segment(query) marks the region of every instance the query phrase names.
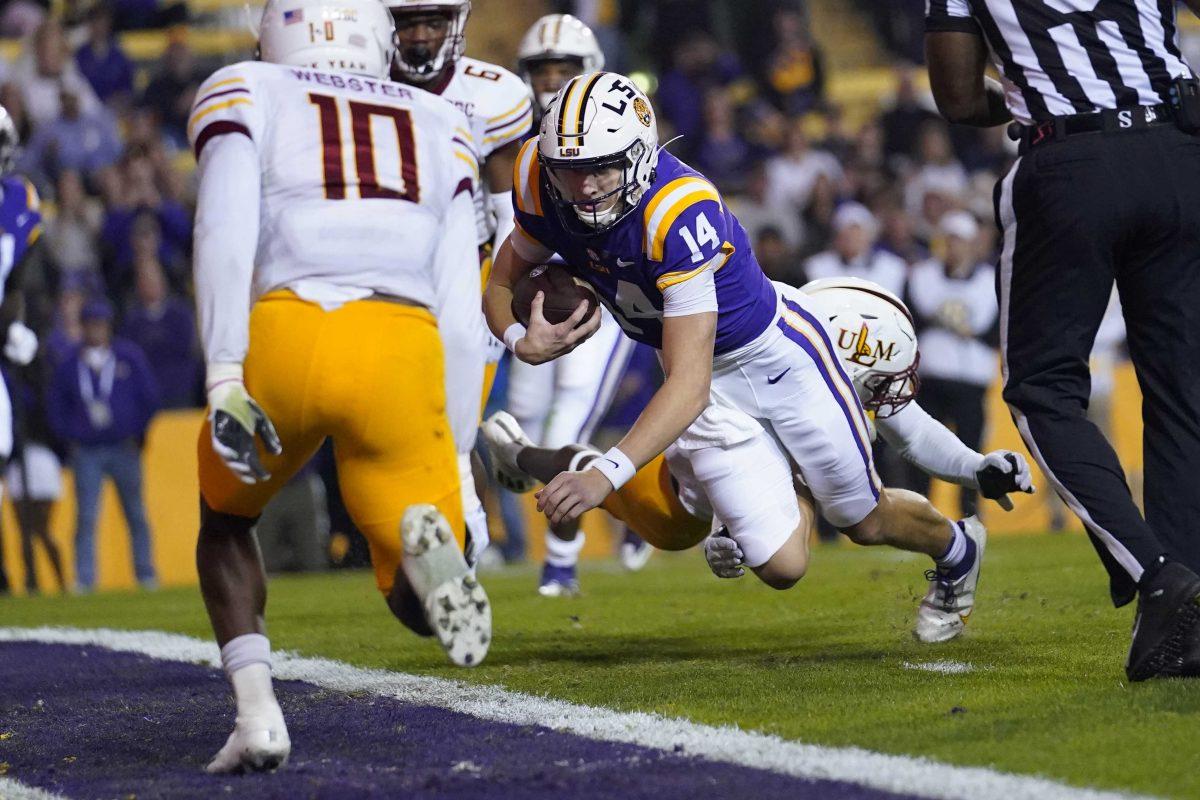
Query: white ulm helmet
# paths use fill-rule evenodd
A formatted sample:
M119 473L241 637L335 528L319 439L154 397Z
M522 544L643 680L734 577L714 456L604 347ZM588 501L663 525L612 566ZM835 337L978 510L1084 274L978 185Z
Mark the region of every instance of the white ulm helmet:
M582 21L570 14L550 14L542 17L533 24L520 41L517 52L519 73L532 88L531 71L541 61L568 61L578 63L580 74L595 72L604 69L605 57L592 30ZM554 92L537 94L536 98L541 112L545 112L553 98Z
M421 13L438 13L447 15L450 20L450 26L438 52L419 52L407 55L413 60L406 60L406 54L397 49L395 56L395 66L409 80L420 83L431 81L441 74L445 68L455 63L462 57L465 50L465 29L471 9L471 0L384 0L398 28L402 16Z
M259 31L259 52L261 61L383 78L388 75L394 47L394 29L391 18L380 0L267 0Z
M563 224L577 229L581 220L587 227L586 233L602 233L615 225L636 208L643 194L652 185L659 154L657 124L649 98L627 77L611 72L597 72L573 77L554 97L541 121L537 154L546 176L549 192ZM617 202L605 212L585 211L582 203L572 202L563 196L564 185L558 180L557 170L601 169L607 167L620 167L624 173L620 186L605 195L590 199L586 204L595 205L617 194Z
M897 412L915 397L919 387L917 372L919 351L911 313L897 296L876 283L860 278L846 277L821 279L805 284L800 290L815 300L834 339L834 343L865 408L874 411L877 418L885 418Z

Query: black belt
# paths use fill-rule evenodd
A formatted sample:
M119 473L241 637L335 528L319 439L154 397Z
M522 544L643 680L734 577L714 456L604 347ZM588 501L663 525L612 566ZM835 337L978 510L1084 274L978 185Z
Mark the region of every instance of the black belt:
M1028 126L1014 123L1009 132L1011 138L1020 142L1019 151L1023 154L1032 148L1073 136L1092 133L1113 132L1141 129L1175 123L1172 108L1166 104L1140 106L1123 109L1109 109L1091 113L1057 117Z

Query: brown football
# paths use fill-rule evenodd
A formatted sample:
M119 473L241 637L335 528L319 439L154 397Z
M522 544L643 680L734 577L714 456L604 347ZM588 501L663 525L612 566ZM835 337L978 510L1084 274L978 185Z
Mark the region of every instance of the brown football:
M524 326L529 324L533 298L540 291L544 293L543 306L543 317L552 324L558 324L567 320L583 300L588 303L588 309L583 319L590 319L598 304L596 294L590 286L572 276L566 268L555 264L542 264L533 268L524 276L518 279L513 288L512 313Z

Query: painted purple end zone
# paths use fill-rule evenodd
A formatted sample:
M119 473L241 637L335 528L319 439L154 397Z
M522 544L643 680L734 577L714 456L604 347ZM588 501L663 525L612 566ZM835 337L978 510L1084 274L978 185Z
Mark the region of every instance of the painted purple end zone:
M93 647L7 642L0 647L0 762L7 762L7 777L73 798L180 798L246 797L297 800L301 798L573 798L687 798L744 796L758 798L893 800L899 796L833 781L811 781L630 745L602 742L543 728L490 722L439 708L411 705L387 698L340 694L299 682L279 681L276 686L293 742L292 761L274 775L208 776L201 769L229 735L235 710L223 674L207 666L162 661Z

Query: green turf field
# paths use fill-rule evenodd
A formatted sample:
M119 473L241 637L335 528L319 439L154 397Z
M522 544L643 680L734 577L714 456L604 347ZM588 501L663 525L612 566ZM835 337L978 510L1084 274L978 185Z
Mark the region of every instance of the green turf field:
M457 677L622 710L651 710L708 723L730 723L812 743L849 745L1056 778L1079 784L1184 798L1200 796L1200 681L1161 681L1129 686L1122 671L1132 609L1112 610L1096 556L1081 535L995 538L990 544L977 609L964 639L941 646L920 646L909 634L917 599L923 591L924 558L845 545L817 547L809 576L791 592L775 593L750 578L721 582L709 575L699 552L656 556L644 572L629 575L607 561L583 568L584 597L554 601L537 597L533 567L484 575L495 609L496 640L486 665L469 672L448 668L435 645L406 634L390 616L366 573L275 579L267 612L273 646L368 666ZM169 590L151 594L0 600L0 624L161 629L207 637L209 633L198 590ZM904 666L940 660L963 662L975 668L968 674L940 675Z

